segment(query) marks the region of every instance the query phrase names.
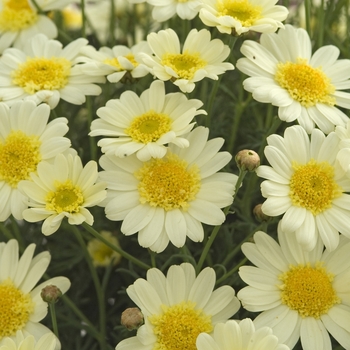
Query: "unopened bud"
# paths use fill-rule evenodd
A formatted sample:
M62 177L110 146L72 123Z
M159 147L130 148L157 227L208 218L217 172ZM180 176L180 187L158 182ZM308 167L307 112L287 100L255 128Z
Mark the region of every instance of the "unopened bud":
M263 213L262 208L262 204L259 204L255 206L253 210L253 213L257 221L262 222L266 222L271 220L273 218Z
M249 171L251 172L256 170L260 165L260 158L258 154L255 151L251 150L242 150L237 153L235 159L238 167L243 171Z
M48 303L56 303L61 296L62 296L62 292L61 291L57 286L53 285L47 285L47 286L43 288L41 292L41 296L44 301Z
M121 318L121 324L127 328L128 330L132 330L137 329L143 324L144 320L143 315L139 309L137 308L128 308L122 313Z

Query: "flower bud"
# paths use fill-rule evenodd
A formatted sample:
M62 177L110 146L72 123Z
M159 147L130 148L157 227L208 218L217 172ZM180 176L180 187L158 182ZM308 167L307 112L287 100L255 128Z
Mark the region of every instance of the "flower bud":
M143 324L144 320L143 315L139 309L135 307L136 308L128 308L122 313L121 318L121 324L127 328L128 330L132 330L137 329Z
M271 220L273 218L263 213L262 208L262 204L259 204L255 206L253 210L253 213L257 221L262 222L266 222Z
M41 292L41 296L44 301L48 303L56 303L61 296L62 296L62 292L61 291L57 286L53 285L47 285L47 286L43 288Z
M260 158L258 154L254 151L252 150L246 150L246 149L238 152L235 158L237 165L241 171L249 171L251 172L256 170L260 165Z

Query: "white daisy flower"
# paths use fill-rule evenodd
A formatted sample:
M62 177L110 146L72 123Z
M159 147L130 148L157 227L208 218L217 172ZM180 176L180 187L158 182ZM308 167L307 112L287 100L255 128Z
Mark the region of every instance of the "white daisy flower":
M96 182L98 178L97 163L91 160L83 169L83 166L80 157L76 156L59 154L55 159L53 164L46 162L41 162L37 168L37 174L31 173L31 181L22 181L19 185L19 189L26 194L29 198L28 206L31 207L23 212L23 218L29 222L37 222L45 219L42 228L43 235L50 235L58 230L62 220L66 217L68 218L68 223L72 225L79 225L83 222L87 222L89 225L93 225L93 216L86 208L94 206L103 200L106 197L105 184L101 182Z
M324 247L320 239L312 251L308 252L304 251L297 241L294 235L287 234L279 227L278 231L279 245L268 235L263 232L257 232L254 236L255 243L243 243L242 248L243 253L258 267L244 266L239 269L239 276L249 285L239 291L238 296L244 308L252 312L262 312L253 320L257 329L267 326L272 328L274 334L278 337L279 341L293 348L300 337L303 350L331 350L332 346L328 332L346 349L350 349L350 262L349 258L350 240L341 235L339 247L331 252L327 250L323 251Z
M50 161L58 154L64 151L70 147L71 143L68 138L63 137L68 131L68 120L65 118L58 118L48 123L50 113L50 109L48 105L44 104L38 106L32 101L22 101L15 103L10 109L5 103L0 103L0 222L5 221L11 214L18 220L23 219L22 213L27 207L27 203L28 197L18 190L18 184L23 180L29 180L31 172L36 172L38 165L43 161Z
M191 20L197 15L202 4L202 0L147 0L148 3L154 6L152 12L152 16L156 21L161 22L166 21L171 18L176 14L182 19Z
M194 242L202 241L204 237L202 223L210 225L219 225L225 221L225 216L221 208L228 206L232 203L237 176L229 173L216 173L232 159L231 155L227 152L218 152L225 140L218 138L208 141L208 128L198 127L188 135L189 147L181 149L170 144L166 156L161 159L153 159L144 163L138 160L135 155L125 158L119 158L115 156L102 156L100 163L105 172L101 172L101 179L107 183L107 199L100 205L104 205L107 218L114 221L123 220L121 231L126 235L132 235L139 231L138 238L139 244L159 253L165 249L170 241L177 247L182 247L185 243L187 235Z
M254 350L289 350L289 347L280 343L278 339L273 333L271 328L267 327L263 327L257 330L256 329L252 320L247 318L240 321L230 320L225 323L219 323L216 325L212 334L202 333L199 335L196 342L197 350Z
M85 74L95 76L107 76L108 81L112 83L116 83L122 80L122 82L132 81L135 79L143 77L150 73L147 66L143 64L140 55L142 53L151 54L151 51L147 42L143 41L129 48L125 46L121 45L114 46L113 48L103 47L97 51L93 46L86 46L81 49L81 54L82 54L88 57L80 57L79 60L86 63L80 67Z
M51 109L56 107L60 99L62 99L70 103L79 105L85 102L85 95L99 95L102 88L92 83L97 82L103 83L105 79L103 76L94 77L88 76L81 71L80 65L75 64L75 60L78 56L82 47L86 46L88 41L82 38L74 40L63 49L60 42L56 40L49 40L44 34L36 34L21 50L14 48L10 48L5 51L0 60L0 99L4 102L10 105L19 100L32 100L38 104L42 102L48 103Z
M29 350L55 350L57 345L57 339L53 333L46 333L36 341L33 335L24 336L21 331L17 331L15 338L10 338L8 337L3 339L3 345L0 346L0 350L24 350L22 349Z
M248 40L243 43L240 51L247 57L237 60L237 67L244 73L251 77L242 82L245 89L253 93L253 98L260 102L272 104L279 107L278 112L279 118L284 121L289 122L297 120L310 134L316 124L325 134L334 131L335 125L345 125L349 118L335 106L350 108L350 94L341 90L350 89L350 60L337 60L340 52L337 47L330 45L319 48L313 55L311 42L307 32L302 28L297 29L287 24L284 29L280 29L278 34L263 34L259 43Z
M202 0L202 7L199 14L200 18L205 25L213 27L216 26L221 33L240 35L249 31L253 31L261 33L270 33L274 32L279 28L283 27L282 21L286 19L289 13L287 7L276 5L279 0Z
M212 39L209 31L205 29L199 31L192 29L188 35L181 50L180 45L180 41L175 31L171 29L162 30L157 33L152 33L147 36L147 40L154 56L142 55L144 63L152 69L152 74L161 80L165 81L170 80L179 87L182 92L192 92L195 87L195 83L206 77L214 80L218 80L218 75L222 74L227 70L231 70L235 68L230 62L223 62L230 53L230 48L219 39Z
M184 263L180 265L171 265L166 276L159 270L154 268L147 271L147 279L137 279L134 284L127 288L127 294L141 310L144 316L145 324L138 329L136 336L122 341L116 346L116 350L172 349L179 349L196 350L196 337L203 332L210 333L218 322L224 322L230 317L237 312L240 306L239 302L235 296L235 292L231 286L223 286L213 291L215 284L215 271L211 268L204 268L196 278L195 270L191 264Z
M11 343L6 339L9 337L16 341L17 337L17 331L21 331L24 337L31 335L39 342L41 337L47 333L54 334L47 327L39 323L47 314L48 305L41 297L41 291L45 286L54 285L58 287L63 294L70 288L70 281L65 277L54 277L36 286L48 267L51 258L50 253L46 251L38 254L33 258L35 248L35 244L30 244L25 250L19 260L18 253L19 250L17 241L13 239L6 243L0 243L0 263L1 267L0 284L0 307L1 311L0 324L0 350L2 345ZM56 349L60 349L60 343L56 337L57 342Z
M167 152L167 144L174 144L182 148L189 146L189 141L181 136L191 131L195 123L190 123L196 115L207 113L202 110L198 110L203 104L200 100L194 99L188 100L184 94L180 93L165 94L165 89L163 81L156 81L151 84L150 89L145 90L139 98L134 92L129 91L122 93L119 100L108 100L106 107L98 108L97 115L102 119L97 119L92 122L90 136L111 136L114 138L103 138L98 143L104 153L110 155L114 154L119 157L124 157L136 153L137 158L145 162L151 158L162 158Z
M284 213L281 223L283 230L291 234L295 232L298 242L307 250L313 249L319 236L328 250L333 250L338 246L339 238L339 232L350 238L350 227L347 223L350 213L350 195L345 193L350 191L350 182L336 161L336 157L339 145L339 139L333 131L327 137L318 129L313 129L310 140L305 130L300 126L293 126L285 129L284 138L278 135L272 135L267 138L268 146L265 147L265 155L271 166L260 166L257 170L257 175L266 179L261 185L262 195L267 199L262 206L262 211L268 216L278 216Z
M36 34L41 33L45 34L50 39L57 37L57 28L54 22L50 18L43 14L39 14L37 8L31 0L2 0L0 3L0 53L11 46L22 48L27 41ZM63 8L71 2L70 0L35 0L37 4L44 12Z

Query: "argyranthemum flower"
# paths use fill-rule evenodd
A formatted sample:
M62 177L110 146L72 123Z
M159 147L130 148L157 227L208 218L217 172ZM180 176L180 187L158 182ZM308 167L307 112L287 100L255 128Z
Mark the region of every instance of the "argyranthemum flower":
M113 265L117 265L121 259L121 255L115 251L111 249L111 248L101 241L97 239L92 239L88 242L87 249L92 259L94 266L99 266L106 267L113 263ZM118 239L111 232L107 231L101 231L100 233L102 237L115 246L120 247Z
M200 18L205 25L213 27L216 26L221 33L240 35L249 31L253 31L261 33L270 33L274 32L279 28L283 27L282 21L286 19L288 15L288 10L286 7L277 5L278 0L267 0L263 1L259 0L202 0L202 7L199 14Z
M57 37L57 28L54 22L47 16L38 12L37 8L31 0L2 0L0 3L0 53L10 46L21 48L31 37L38 33L42 33L51 39ZM36 3L44 12L63 8L71 2L70 0L35 0Z
M57 345L57 339L53 333L46 333L36 341L33 335L24 336L21 331L17 331L15 338L4 338L1 347L0 345L0 350L55 350Z
M157 33L152 33L147 36L147 40L154 56L142 55L144 63L152 69L151 73L161 80L165 81L170 80L181 89L182 92L192 92L195 87L195 83L206 77L212 79L217 80L219 75L224 73L225 71L234 69L234 66L228 62L223 62L230 53L230 48L219 39L212 39L209 31L205 29L199 31L192 29L188 35L181 50L179 39L175 31L171 29L162 30Z
M350 94L341 90L350 88L350 60L337 60L340 51L337 47L330 45L319 48L312 56L310 38L304 29L297 29L287 24L284 29L280 29L278 34L262 34L260 44L254 41L244 41L240 51L247 57L237 60L237 68L251 77L243 82L244 88L253 93L253 98L260 102L272 104L279 107L278 112L279 118L284 121L289 122L297 120L310 134L316 124L325 134L334 131L335 125L344 125L349 118L335 106L350 108Z
M240 350L289 350L289 347L280 343L278 339L273 333L271 327L263 327L257 330L252 320L247 318L240 321L230 320L225 323L219 323L215 326L213 334L202 333L198 336L196 344L197 346L197 350L233 350L231 349Z
M80 157L76 156L59 154L55 157L54 164L46 162L41 162L37 168L37 174L31 173L31 181L22 181L19 185L19 189L26 194L29 198L28 206L31 207L23 212L23 217L26 221L35 222L45 220L42 227L42 234L49 235L57 231L63 218L67 217L70 225L79 225L83 222L87 222L89 225L93 225L93 216L86 208L94 206L103 200L106 196L105 183L100 182L96 182L98 178L97 162L91 161L83 167Z
M304 251L293 235L286 233L279 227L278 231L279 245L268 235L263 232L257 232L254 236L255 243L243 243L242 248L243 253L258 267L244 266L240 268L239 275L249 286L240 290L237 296L241 300L243 307L252 312L263 312L254 319L255 328L267 326L272 328L279 341L293 348L300 336L303 350L310 350L320 349L331 350L332 348L328 332L346 349L350 349L350 330L349 326L350 314L350 262L349 258L350 240L341 235L339 246L332 252L325 250L320 239L313 250L309 252Z
M350 212L350 197L347 193L350 189L350 182L336 161L337 154L340 140L334 132L330 133L327 137L318 129L313 129L310 141L307 134L301 126L293 126L285 129L284 138L278 135L272 135L267 138L268 146L265 147L265 155L271 166L260 166L257 170L257 175L268 180L262 182L261 187L262 195L267 199L262 206L262 211L268 216L278 216L284 213L281 223L283 230L291 234L295 232L298 242L307 250L313 249L319 236L329 250L333 250L337 247L339 239L339 232L350 238L350 227L347 223Z
M215 283L215 273L213 269L208 267L201 271L196 278L194 267L187 262L180 265L171 265L166 276L159 270L154 268L147 271L147 279L137 279L135 283L127 288L127 294L141 310L144 316L145 324L139 328L136 336L122 341L116 346L116 350L172 349L179 349L196 350L196 338L201 332L211 333L215 325L220 322L224 322L230 317L237 312L240 305L231 286L223 286L213 291Z
M5 338L9 337L16 341L16 335L17 331L21 331L25 337L32 335L36 341L40 342L39 338L48 333L54 334L47 327L39 323L47 314L47 303L43 301L40 295L42 289L48 285L55 285L64 293L70 288L70 281L65 277L56 277L49 279L38 285L37 284L45 272L50 262L51 257L48 251L40 253L33 258L35 248L35 244L30 244L23 253L20 259L18 257L19 246L16 240L12 239L7 243L0 243L0 266L1 270L0 281L0 308L1 312L0 323L0 346L11 343ZM60 348L59 340L56 337L57 342L56 349Z
M16 101L21 100L32 100L38 104L42 102L48 103L51 109L55 108L61 98L62 99L73 104L79 105L85 102L85 95L99 95L101 92L101 88L93 83L98 82L104 82L105 78L102 76L97 77L88 76L81 71L80 65L75 64L75 60L79 55L81 48L87 45L88 41L82 38L76 39L63 48L61 43L56 40L49 40L44 34L38 34L28 41L27 45L21 50L14 48L10 48L6 50L0 60L0 100L8 104L12 104Z
M42 161L49 161L57 155L70 147L70 139L63 137L68 131L67 118L58 118L48 123L50 112L50 108L45 103L37 107L33 101L22 101L15 103L10 109L5 103L0 103L0 222L4 221L12 214L15 218L19 220L23 219L22 213L27 207L26 203L28 198L18 190L18 184L23 180L29 180L31 172L36 172L38 165Z
M199 9L202 5L202 1L200 0L147 0L148 3L154 6L152 13L152 17L157 21L162 22L166 21L172 17L176 14L182 19L186 19L190 20L194 18L198 13Z
M183 247L187 236L194 242L202 241L204 236L202 223L210 225L218 225L225 221L225 216L220 208L226 207L232 203L237 176L229 173L216 173L230 161L231 155L227 152L218 152L225 140L219 138L208 140L208 129L199 126L188 135L189 147L181 149L176 146L170 145L166 156L161 159L153 159L147 162L140 162L135 155L125 158L119 158L115 156L102 156L100 163L105 172L101 172L100 178L107 183L107 199L100 205L104 205L107 218L114 221L123 220L121 231L126 235L132 235L139 231L138 238L139 244L144 247L149 247L152 251L161 252L166 248L170 240L176 247Z
M134 92L129 91L122 93L119 100L108 100L106 107L98 108L97 115L101 118L92 121L90 136L110 136L113 138L103 138L98 143L104 153L110 155L114 154L119 157L125 157L135 153L138 159L145 162L151 158L161 158L166 154L167 148L166 144L174 144L182 148L189 146L189 141L181 136L189 132L195 124L191 122L196 115L203 114L207 114L202 110L198 110L203 104L200 100L194 99L188 100L184 94L180 93L165 94L164 82L156 81L151 84L149 89L144 91L139 98Z
M340 139L339 147L339 151L337 155L337 159L342 169L346 172L348 177L350 177L350 121L348 121L346 126L337 126L335 130L335 132L338 136Z
M106 47L101 47L98 51L92 46L86 46L81 49L81 53L88 57L80 57L79 60L87 63L81 66L83 72L88 75L97 76L107 76L108 81L112 83L116 83L122 80L122 82L132 81L135 79L143 77L149 74L149 68L141 62L140 53L152 54L147 42L143 41L129 48L122 45L117 45L112 48Z

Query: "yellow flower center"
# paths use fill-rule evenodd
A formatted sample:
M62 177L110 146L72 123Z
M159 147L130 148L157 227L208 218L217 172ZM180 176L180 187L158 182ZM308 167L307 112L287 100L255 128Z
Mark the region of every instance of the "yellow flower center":
M134 141L147 144L145 143L153 142L157 141L160 137L171 130L171 126L172 122L168 115L162 113L158 113L152 110L137 117L132 121L130 125L125 131Z
M3 5L3 9L0 13L0 31L11 31L15 32L29 27L33 25L38 20L38 16L36 12L32 9L27 0L2 0Z
M103 61L103 63L110 65L117 68L119 70L124 70L126 69L122 66L117 58L108 58ZM135 59L134 55L130 53L122 57L128 58L127 59L134 65L132 66L137 67L139 64Z
M282 303L286 305L291 309L297 311L301 317L313 317L317 319L324 314L337 303L340 303L340 299L337 295L332 285L333 275L328 273L326 269L322 267L322 263L318 262L315 267L311 267L310 264L305 265L291 266L289 270L278 277L284 283L281 287L281 295Z
M334 94L335 88L331 83L330 80L322 70L321 68L316 68L312 67L308 64L306 59L298 58L297 63L287 62L278 64L275 76L275 80L279 83L281 87L287 90L293 99L297 101L305 107L311 107L318 103L323 103L329 105L335 105L336 99L330 94Z
M317 215L327 209L331 207L333 199L334 199L340 196L342 192L342 188L334 181L334 169L328 162L321 162L319 163L314 160L310 160L307 164L303 165L295 164L293 166L294 171L295 171L290 180L290 191L289 195L293 205L305 208L311 211L313 215Z
M195 199L195 196L199 190L201 180L198 167L194 165L188 168L187 163L174 154L169 154L161 159L153 159L147 162L135 173L135 177L140 181L138 187L141 203L149 203L151 206L160 207L167 211L179 208L186 210L189 206L189 202Z
M177 349L196 350L196 340L198 335L203 332L210 333L213 328L211 321L211 316L207 315L201 310L195 310L195 303L187 301L169 307L169 306L162 305L163 313L159 315L153 315L149 317L149 320L154 327L153 331L157 339L156 343L152 350L175 350Z
M63 183L55 182L55 190L48 193L45 199L46 203L46 209L52 211L59 213L63 212L74 213L79 212L81 206L84 202L83 194L81 188L73 184L71 180L67 180Z
M184 79L191 80L196 72L198 70L206 66L207 62L201 58L199 53L194 53L190 54L185 52L181 54L173 54L167 53L163 55L161 62L162 66L167 66L174 70L180 79Z
M17 69L13 71L11 75L13 80L13 84L20 86L30 95L42 90L57 90L66 86L68 82L68 78L70 74L71 63L66 59L61 57L43 58L36 58L28 58L26 62L20 64Z
M261 6L251 4L249 0L217 0L217 4L216 4L219 17L220 16L230 16L241 23L243 27L248 27L253 25L257 20L261 18L262 8Z
M22 291L15 287L11 280L4 280L0 285L0 339L6 337L15 335L17 331L22 329L27 323L31 314L33 313L35 305L30 296L30 294L24 294Z
M41 143L37 136L31 136L27 135L21 131L12 131L5 140L3 144L0 143L0 180L7 182L11 187L16 188L19 181L24 180L29 178L29 174L36 171L38 163L41 161L40 147Z

